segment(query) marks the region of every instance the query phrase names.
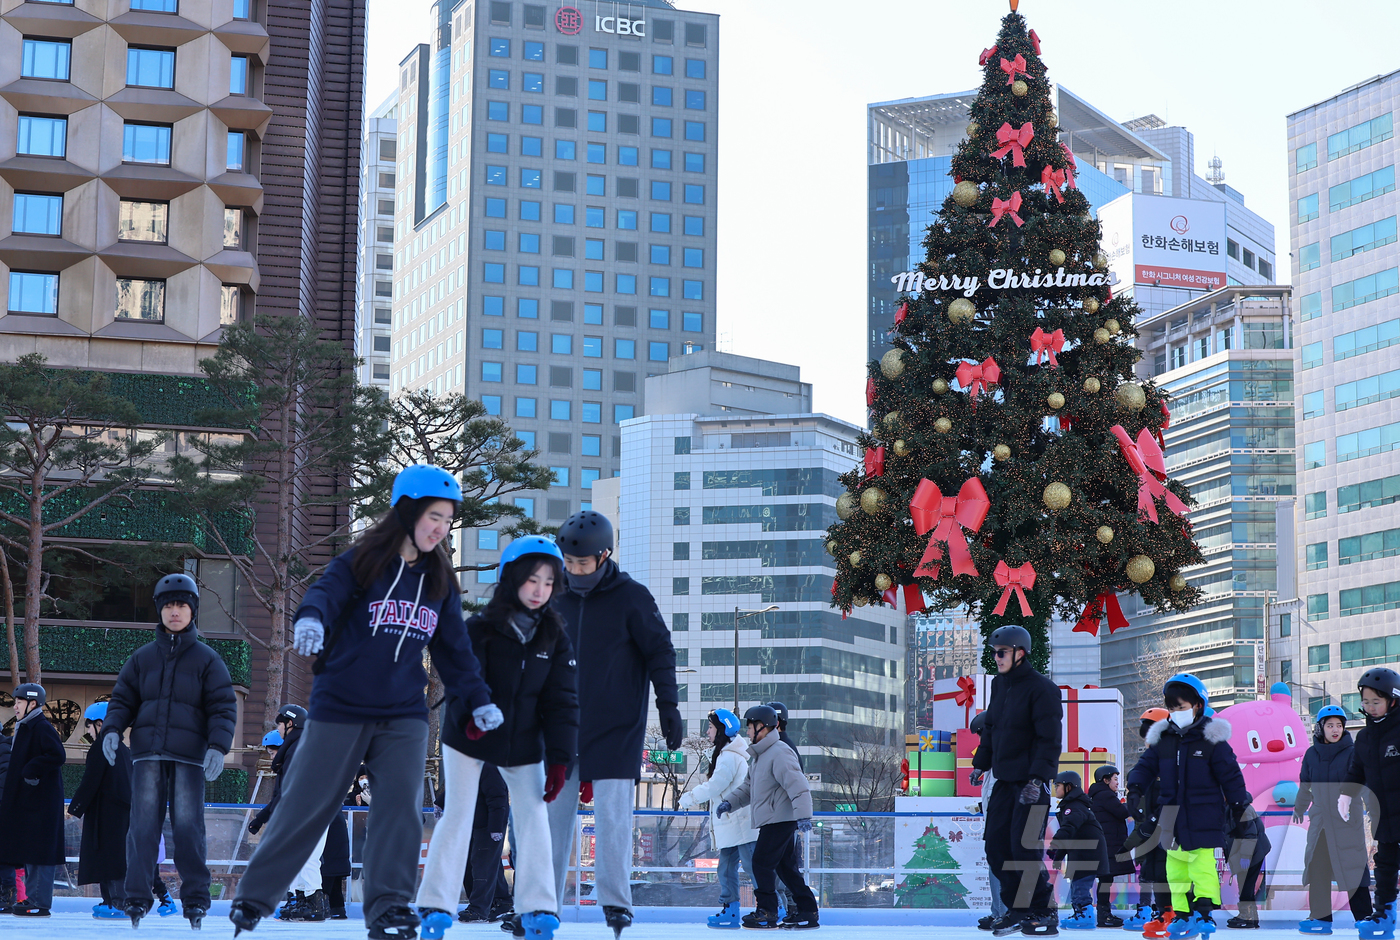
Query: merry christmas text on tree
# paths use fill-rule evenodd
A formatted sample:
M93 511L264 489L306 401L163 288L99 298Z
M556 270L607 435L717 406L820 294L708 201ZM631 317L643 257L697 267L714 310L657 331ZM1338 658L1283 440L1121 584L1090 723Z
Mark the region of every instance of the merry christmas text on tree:
M985 287L995 290L1018 289L1033 289L1055 287L1112 286L1120 280L1114 272L1068 273L1061 267L1053 274L1046 274L1038 267L1031 273L1017 273L1011 268L995 268L990 270L985 279ZM890 280L898 292L945 291L961 291L964 297L971 298L984 284L983 278L940 275L936 278L925 276L922 271L914 270L891 276Z

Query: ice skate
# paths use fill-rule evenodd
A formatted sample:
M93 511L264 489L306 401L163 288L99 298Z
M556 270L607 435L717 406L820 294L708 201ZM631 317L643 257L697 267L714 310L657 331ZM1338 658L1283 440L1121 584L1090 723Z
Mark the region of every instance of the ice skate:
M819 927L819 915L817 910L806 912L795 910L783 918L779 924L781 929L815 929Z
M521 914L510 914L502 918L500 926L502 931L509 933L516 938L524 937L524 932L521 923Z
M521 914L521 923L525 933L526 940L552 940L553 936L559 925L559 919L555 914L543 911Z
M369 926L369 940L414 940L417 936L417 929L421 922L419 917L412 909L405 905L398 905L387 908Z
M1098 926L1094 908L1087 906L1075 909L1072 916L1066 919L1062 924L1066 929L1081 930L1093 930Z
M1144 929L1147 923L1156 917L1156 913L1150 905L1143 904L1138 906L1134 913L1123 920L1122 929L1127 930L1140 931Z
M996 922L996 918L990 914L979 919L977 925L979 930L988 931L992 930L993 926Z
M457 913L457 919L460 923L467 924L477 924L490 922L489 916L482 910L468 906ZM426 929L424 935L427 936Z
M149 911L149 906L138 901L130 901L124 907L124 914L130 918L133 929L138 928L141 920Z
M187 906L184 910L184 916L190 923L191 930L200 930L202 927L202 921L207 912L205 908L194 906Z
M779 925L779 919L775 913L760 908L742 917L742 927L749 929L776 929Z
M1174 911L1166 910L1144 925L1142 936L1151 940L1159 940L1169 935L1170 926L1174 921L1176 916Z
M257 925L263 916L247 901L235 901L231 907L229 917L235 928L235 939L243 930L252 931Z
M1304 934L1329 935L1333 932L1333 924L1329 921L1311 919L1300 921L1298 928L1299 932Z
M633 918L631 912L625 908L610 906L603 907L606 925L613 930L615 939L620 938L622 930L631 926Z
M156 910L159 916L164 917L173 915L179 913L179 909L167 889L159 900Z
M1059 920L1058 915L1054 910L1031 915L1022 921L1021 930L1022 934L1028 936L1057 936Z
M124 911L119 907L102 903L93 907L93 915L94 919L120 919L126 916Z
M991 925L993 936L1002 937L1021 932L1022 923L1027 916L1025 911L1009 911Z
M318 889L311 894L305 897L300 919L309 922L323 922L329 917L329 904L324 891Z
M1116 915L1112 907L1108 905L1100 905L1097 909L1097 926L1105 928L1120 928L1124 926L1124 919Z
M1395 905L1391 903L1385 905L1371 916L1357 923L1359 937L1363 940L1394 940L1395 916Z
M707 916L707 927L721 929L737 929L740 925L740 910L738 902L732 902L723 906L717 914Z
M433 908L419 908L419 914L422 926L421 935L425 940L440 940L451 925L452 917L447 911ZM482 919L475 922L484 922Z

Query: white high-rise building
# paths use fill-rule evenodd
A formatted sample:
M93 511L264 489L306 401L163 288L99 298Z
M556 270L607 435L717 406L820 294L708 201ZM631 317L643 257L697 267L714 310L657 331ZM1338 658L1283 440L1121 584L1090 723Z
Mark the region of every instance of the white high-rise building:
M355 348L357 356L364 360L359 374L362 383L389 389L392 321L397 122L395 118L397 98L395 94L379 105L366 119L361 150L360 217L358 238L359 262L356 302Z

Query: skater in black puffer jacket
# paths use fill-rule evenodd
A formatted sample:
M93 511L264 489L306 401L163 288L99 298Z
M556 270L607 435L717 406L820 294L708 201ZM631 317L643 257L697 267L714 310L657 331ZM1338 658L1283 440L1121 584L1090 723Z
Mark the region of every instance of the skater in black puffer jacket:
M1338 815L1345 821L1361 818L1362 806L1359 798L1364 798L1372 813L1372 828L1375 841L1375 900L1373 916L1357 924L1361 938L1392 937L1396 922L1397 880L1400 876L1400 675L1390 669L1381 667L1367 670L1358 682L1366 725L1356 737L1351 763L1338 803Z
M1124 844L1128 836L1127 823L1133 813L1118 796L1120 777L1117 766L1105 765L1095 770L1095 783L1087 790L1095 815L1104 831L1108 862L1107 874L1099 879L1097 896L1097 927L1123 927L1123 921L1113 913L1111 891L1114 879L1121 875L1133 875L1136 871L1129 851L1125 851Z
M1108 857L1103 829L1094 812L1092 803L1082 788L1080 775L1073 771L1064 771L1055 776L1053 794L1058 801L1057 814L1057 830L1050 844L1050 857L1054 861L1063 863L1065 878L1070 882L1073 916L1062 925L1070 929L1092 929L1097 926L1094 908L1094 882L1108 876Z
M1299 789L1294 804L1293 822L1300 825L1306 819L1309 823L1305 850L1303 882L1308 885L1310 919L1299 925L1302 933L1323 933L1333 919L1332 886L1334 881L1348 896L1349 907L1357 924L1371 916L1370 875L1364 822L1359 812L1346 822L1338 815L1338 800L1354 754L1354 741L1346 728L1347 712L1338 706L1330 705L1322 708L1316 718L1312 744L1302 758Z

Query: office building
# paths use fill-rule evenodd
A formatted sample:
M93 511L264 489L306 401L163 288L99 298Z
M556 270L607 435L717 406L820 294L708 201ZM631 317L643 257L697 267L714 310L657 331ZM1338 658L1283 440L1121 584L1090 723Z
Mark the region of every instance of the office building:
M795 367L710 352L670 359L668 373L648 380L647 396L686 410L637 418L623 423L619 521L621 561L632 576L652 588L677 650L682 714L691 733L701 733L706 715L714 708L735 706L735 607L748 612L777 604L777 610L745 616L739 621L739 709L777 699L790 707L790 731L802 752L807 772L823 774L821 790L834 782L831 754L850 754L852 741L900 745L905 732L907 635L904 615L889 607L860 607L846 617L829 606L835 564L824 548L824 530L836 520L835 500L844 490L837 478L859 460L858 428L827 416L805 412L766 414L725 410L738 383L765 390L770 402L811 401ZM741 395L756 405L763 393ZM694 391L689 403L677 390Z
M1310 713L1329 700L1358 713L1356 680L1366 667L1400 662L1400 585L1392 558L1400 549L1400 520L1393 504L1400 496L1400 479L1391 454L1400 444L1400 376L1394 348L1400 341L1395 299L1400 258L1396 229L1394 112L1400 100L1400 71L1371 79L1288 116L1288 155L1291 177L1294 308L1298 322L1298 433L1297 594L1280 611L1278 647L1293 653L1282 661Z
M1155 315L1205 291L1160 285L1158 276L1141 282L1134 274L1151 259L1133 256L1142 251L1142 234L1155 239L1158 218L1166 225L1163 245L1182 234L1170 229L1177 215L1193 216L1197 210L1217 221L1219 232L1208 238L1193 231L1192 249L1197 239L1219 273L1212 286L1273 282L1274 234L1271 226L1245 207L1242 195L1225 184L1214 185L1193 174L1194 136L1183 127L1169 126L1154 114L1120 124L1061 85L1051 91L1056 105L1060 141L1075 153L1078 186L1096 213L1115 202L1126 228L1115 244L1105 220L1105 249L1121 279L1116 293L1133 295L1146 314ZM886 340L900 296L890 278L925 260L924 233L952 191L951 159L964 136L975 91L875 103L868 108L868 203L869 219L868 352L876 360L889 348ZM1206 205L1195 207L1176 200L1196 200Z
M1122 690L1129 719L1159 701L1164 678L1181 670L1196 674L1208 687L1214 707L1260 696L1278 676L1267 671L1266 608L1277 593L1276 571L1280 546L1286 554L1291 547L1275 526L1278 506L1295 495L1294 439L1293 324L1288 286L1257 286L1249 288L1224 287L1163 313L1138 319L1139 379L1152 379L1171 396L1171 424L1164 434L1167 475L1187 485L1197 501L1188 516L1205 562L1182 572L1204 596L1189 612L1158 613L1133 594L1119 597L1130 625L1110 635L1101 629L1103 685Z
M592 481L618 473L621 453L620 423L643 412L645 379L680 353L714 345L719 23L714 15L678 9L666 2L538 4L513 0L442 0L433 7L432 39L404 57L399 75L391 390L461 391L501 415L556 474L552 489L514 498L533 518L555 524L589 503ZM498 545L495 530L482 530L464 550L466 562L490 561Z
M141 410L146 427L175 433L169 447L197 457L189 443L196 411L224 404L202 384L199 361L214 355L223 325L261 315L310 317L335 341L353 342L364 0L324 0L314 17L300 0L132 0L118 3L6 2L0 9L0 276L8 300L0 324L0 359L39 351L56 367L106 374ZM240 684L248 735L262 734L266 648L246 641L224 612L231 609L255 636L268 638L273 628L259 603L236 596L231 563L192 547L187 561L211 595L200 612L205 635L232 644L226 655ZM194 524L170 519L158 487L136 492L131 507L86 517L85 538L165 541L173 531L195 532ZM122 627L150 629L149 585L110 584L92 622L53 622L69 636L92 630L91 650L122 648ZM89 656L54 664L51 698L83 703L83 694L108 691L119 664ZM286 695L304 702L310 685L304 659L288 658ZM295 519L312 533L329 531L346 511L320 507Z
M395 203L397 130L396 109L399 96L395 93L366 117L361 152L359 238L359 264L357 286L355 340L356 355L363 360L359 378L362 383L389 391L391 360Z

